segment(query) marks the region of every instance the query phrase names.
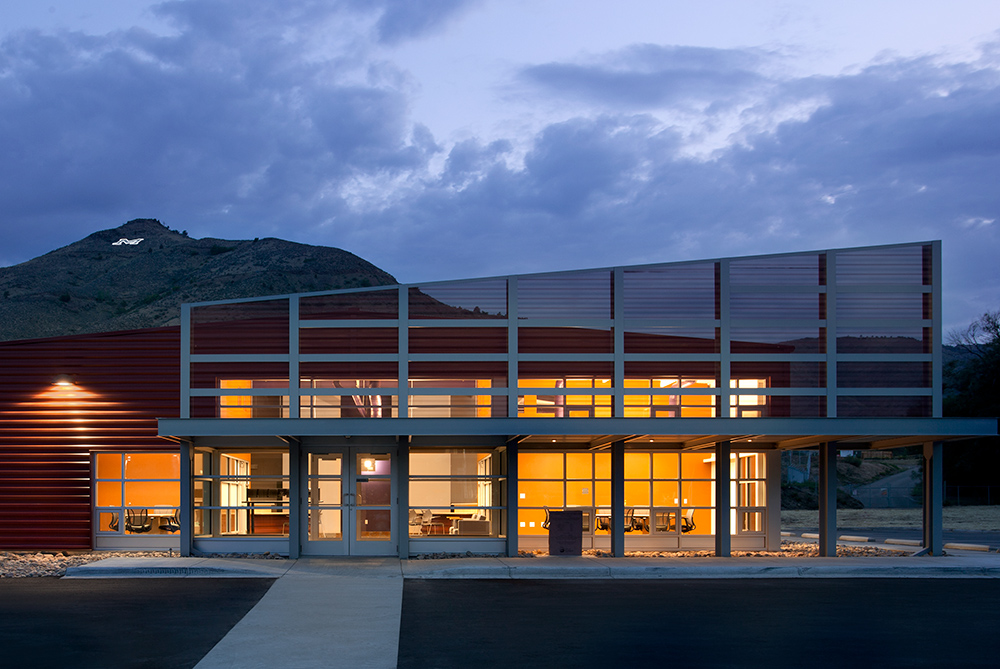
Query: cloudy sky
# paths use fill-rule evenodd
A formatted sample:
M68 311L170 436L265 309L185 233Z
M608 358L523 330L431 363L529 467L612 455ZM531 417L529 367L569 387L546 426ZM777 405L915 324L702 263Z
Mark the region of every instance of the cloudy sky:
M153 217L192 236L240 239L269 236L348 249L406 282L936 239L944 240L946 328L958 327L987 309L1000 309L1000 7L995 0L914 3L910 0L703 0L190 0L4 0L0 15L0 265L12 265L135 217Z

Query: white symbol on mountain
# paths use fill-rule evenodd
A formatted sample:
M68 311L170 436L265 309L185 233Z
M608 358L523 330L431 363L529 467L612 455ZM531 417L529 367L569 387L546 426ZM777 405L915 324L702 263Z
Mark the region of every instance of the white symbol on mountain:
M122 245L137 245L142 242L144 238L130 239L122 238L117 241L111 244L117 246Z

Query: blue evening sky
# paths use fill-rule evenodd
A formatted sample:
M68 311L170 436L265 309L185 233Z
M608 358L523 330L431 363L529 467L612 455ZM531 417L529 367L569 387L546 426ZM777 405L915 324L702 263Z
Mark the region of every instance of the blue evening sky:
M241 239L270 236L348 249L406 282L937 239L944 240L946 329L958 328L987 309L1000 309L1000 4L995 0L913 1L629 0L120 0L5 0L0 12L0 266L15 264L132 218L153 217L194 237Z

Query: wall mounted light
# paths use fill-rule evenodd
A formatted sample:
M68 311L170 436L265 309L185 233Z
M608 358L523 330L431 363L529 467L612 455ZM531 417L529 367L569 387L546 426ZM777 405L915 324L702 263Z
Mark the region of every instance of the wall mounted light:
M60 386L71 386L75 385L73 378L69 375L65 374L59 374L53 381L53 385Z
M367 473L371 473L375 471L375 463L373 459L364 459L362 462L362 470Z

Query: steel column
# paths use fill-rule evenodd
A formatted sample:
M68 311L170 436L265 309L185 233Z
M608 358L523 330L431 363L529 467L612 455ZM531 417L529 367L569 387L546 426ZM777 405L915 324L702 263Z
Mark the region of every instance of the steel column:
M506 448L506 469L507 497L506 501L507 519L506 533L507 537L507 557L514 557L518 556L518 534L519 530L518 517L519 498L518 491L518 444L510 443Z
M943 555L943 471L942 462L943 444L939 442L925 444L923 449L924 463L923 520L923 546L932 555Z
M625 513L624 494L624 465L625 441L616 441L611 444L611 540L612 556L617 557L625 557L625 541L624 518Z
M819 449L819 553L820 557L835 557L837 545L837 522L836 518L837 498L837 475L836 471L837 443L833 442L820 444Z
M715 557L731 557L731 487L730 464L731 441L718 441L715 446Z
M303 450L298 439L288 439L289 451L289 487L288 494L289 516L289 558L296 559L300 556L302 539L301 535L302 517L302 487L303 483L302 470L302 456Z
M765 529L766 534L765 541L765 548L769 551L779 551L781 544L781 521L780 517L781 501L781 450L773 450L765 453L765 465L766 473L765 488L766 506Z
M409 555L408 541L409 535L409 446L410 440L408 436L399 436L398 441L396 469L397 487L397 496L395 502L397 512L398 554L401 559L407 559Z
M180 555L187 558L191 555L193 535L193 495L192 464L193 452L192 443L185 441L180 441L180 448L179 473L180 479L180 504L179 513L180 527Z

